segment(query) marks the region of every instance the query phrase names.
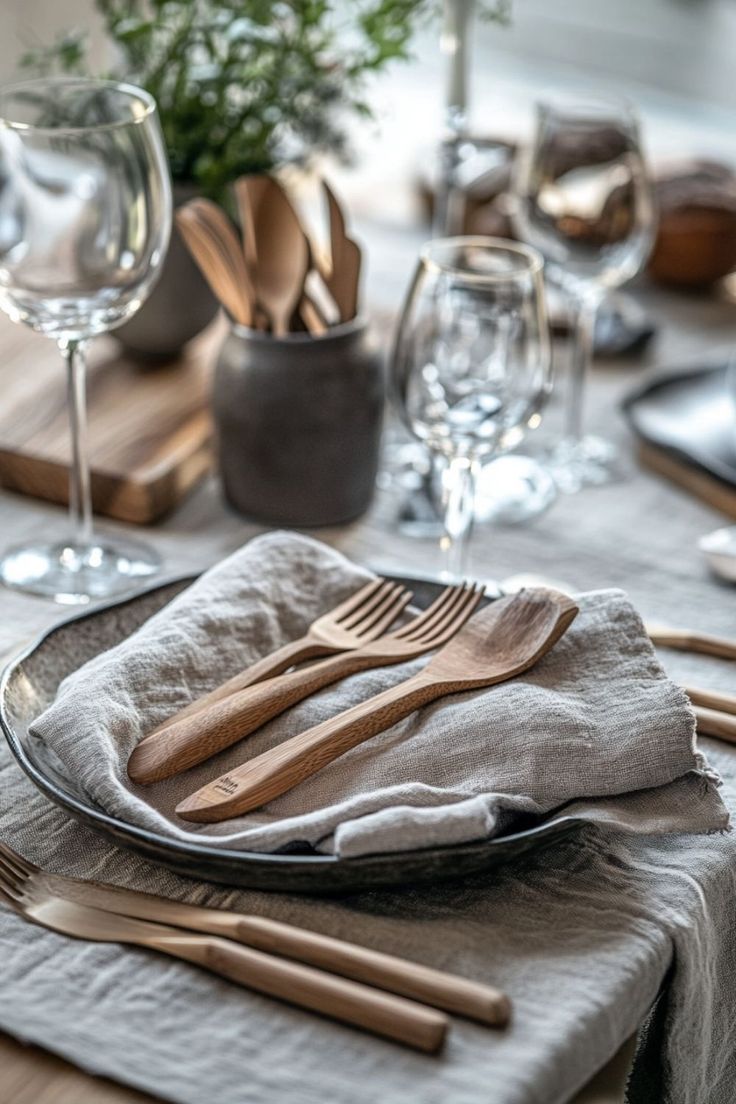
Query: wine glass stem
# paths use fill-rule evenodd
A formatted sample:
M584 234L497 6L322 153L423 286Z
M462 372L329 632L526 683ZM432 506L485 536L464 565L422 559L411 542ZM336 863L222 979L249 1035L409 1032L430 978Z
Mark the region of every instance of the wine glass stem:
M76 340L61 340L59 346L67 368L68 399L71 435L72 455L69 490L70 515L74 542L83 547L92 544L92 505L87 433L86 387L86 366L83 342Z
M442 499L444 532L441 542L444 558L443 578L451 582L463 578L466 572L469 540L473 525L476 481L480 470L479 461L466 457L454 457L447 465L442 474Z
M583 409L585 385L593 354L595 326L600 299L600 295L591 293L576 297L576 311L574 327L574 335L566 415L565 437L571 444L579 444L583 435Z

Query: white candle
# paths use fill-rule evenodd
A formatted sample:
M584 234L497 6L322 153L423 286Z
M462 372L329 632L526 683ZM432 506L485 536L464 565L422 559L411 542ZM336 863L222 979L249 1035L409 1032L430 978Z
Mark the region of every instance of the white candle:
M441 43L441 47L448 60L446 105L449 119L454 128L460 129L466 113L467 95L468 31L475 0L444 0L444 22Z

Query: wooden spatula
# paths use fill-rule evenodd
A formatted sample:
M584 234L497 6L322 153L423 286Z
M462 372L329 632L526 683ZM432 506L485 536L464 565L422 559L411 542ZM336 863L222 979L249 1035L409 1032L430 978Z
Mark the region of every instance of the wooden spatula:
M322 180L322 187L328 203L331 253L331 267L329 272L322 274L326 285L337 305L341 322L349 321L357 315L360 276L362 257L360 247L347 234L344 215L340 204L327 182Z
M255 225L263 198L270 189L269 177L265 175L254 174L242 176L235 181L234 188L243 237L243 250L245 259L252 277L256 275L258 259Z
M186 208L194 213L203 229L209 233L214 246L218 248L229 266L242 301L247 326L251 324L253 310L255 299L255 289L244 258L241 240L234 226L224 211L212 201L200 197L190 201Z
M250 308L242 288L238 284L236 277L227 257L213 238L208 228L203 225L197 213L185 205L178 210L175 215L177 227L189 250L215 295L233 319L244 325L250 325Z
M206 785L178 805L175 812L185 820L208 823L218 822L257 808L286 792L347 751L398 722L423 705L453 693L490 686L509 679L532 667L560 639L579 611L571 597L555 591L534 589L498 600L476 615L419 673L404 682L283 743Z

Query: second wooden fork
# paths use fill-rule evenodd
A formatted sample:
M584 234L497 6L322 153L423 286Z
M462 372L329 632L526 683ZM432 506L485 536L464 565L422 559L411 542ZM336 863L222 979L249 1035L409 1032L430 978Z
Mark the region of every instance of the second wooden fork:
M128 762L128 776L136 783L152 783L172 776L201 762L253 732L268 721L319 690L355 673L377 667L396 664L415 658L443 645L465 624L477 607L484 593L483 586L465 584L447 587L431 606L401 628L362 647L294 672L254 685L214 703L211 707L172 723L141 742L132 753Z
M251 665L206 695L196 700L173 716L145 738L149 739L168 726L209 708L217 702L251 685L272 678L299 663L355 649L383 635L398 618L413 597L412 592L399 584L376 577L336 607L316 619L301 638L289 642Z

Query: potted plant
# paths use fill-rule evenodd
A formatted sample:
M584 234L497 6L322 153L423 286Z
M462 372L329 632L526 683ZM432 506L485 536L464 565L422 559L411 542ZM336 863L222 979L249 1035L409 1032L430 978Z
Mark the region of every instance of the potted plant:
M171 167L176 201L182 202L198 194L226 203L228 184L242 174L269 172L287 162L302 162L318 152L346 153L346 130L351 114L369 115L364 80L394 60L407 57L410 39L418 23L442 6L437 0L351 0L339 5L327 0L94 0L106 35L114 48L114 62L107 76L139 84L156 98ZM217 305L175 233L163 277L144 307L118 334L130 346L153 355L174 354L213 317ZM69 32L51 46L26 55L23 64L37 71L89 74L85 31ZM481 0L481 6L491 14L505 7L504 1Z

